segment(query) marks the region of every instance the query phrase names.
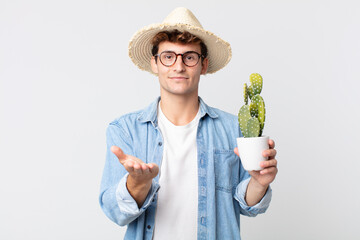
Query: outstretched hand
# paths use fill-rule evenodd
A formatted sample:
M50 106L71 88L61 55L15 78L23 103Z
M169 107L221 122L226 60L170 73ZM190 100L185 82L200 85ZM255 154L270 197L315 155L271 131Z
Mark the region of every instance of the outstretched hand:
M125 154L122 150L122 149L116 146L112 146L111 151L116 155L119 160L119 161L129 173L129 176L138 184L143 184L147 183L157 176L159 169L158 165L154 163L150 163L146 164L141 160L140 159L130 155Z

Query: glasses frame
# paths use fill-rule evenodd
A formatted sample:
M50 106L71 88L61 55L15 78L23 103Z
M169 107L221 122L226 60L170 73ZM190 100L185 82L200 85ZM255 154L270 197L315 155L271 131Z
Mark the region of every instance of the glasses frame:
M188 51L182 54L180 53L178 54L173 51L164 51L159 54L153 55L156 57L160 60L161 64L162 64L167 67L171 67L176 63L178 55L179 56L181 56L182 62L183 62L185 66L189 67L193 67L197 65L199 63L200 59L205 57L204 55L197 53L199 52L192 51ZM176 56L175 60L173 64L169 65L164 64L161 60L161 59L160 55L164 53L172 53L176 55ZM194 53L198 55L198 60L195 64L190 66L185 63L183 56L189 53Z

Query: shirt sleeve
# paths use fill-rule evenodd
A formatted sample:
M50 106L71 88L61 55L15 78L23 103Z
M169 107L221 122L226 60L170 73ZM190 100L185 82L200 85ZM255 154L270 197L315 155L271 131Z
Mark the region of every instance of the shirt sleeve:
M125 154L134 155L133 145L131 135L126 131L124 129L119 122L112 122L108 127L106 131L106 141L107 143L106 158L100 189L99 203L106 216L118 225L123 226L128 224L137 218L150 206L151 202L159 188L159 185L153 180L151 188L147 197L142 207L139 209L136 202L129 193L126 186L126 182L128 173L115 155L110 149L113 145L120 147Z
M240 213L247 216L254 217L259 214L265 212L269 206L271 200L272 194L272 190L270 186L268 188L265 194L261 200L260 202L253 206L248 206L245 200L245 196L246 192L250 179L250 177L240 182L237 187L236 190L234 198L239 202L240 206Z
M136 202L130 194L127 189L126 184L127 178L129 174L127 173L120 181L117 188L116 193L116 198L120 211L124 214L125 214L132 217L129 218L133 219L137 218L141 213L145 211L151 203L160 187L158 183L157 183L153 178L151 187L147 196L141 208L139 209L137 204Z

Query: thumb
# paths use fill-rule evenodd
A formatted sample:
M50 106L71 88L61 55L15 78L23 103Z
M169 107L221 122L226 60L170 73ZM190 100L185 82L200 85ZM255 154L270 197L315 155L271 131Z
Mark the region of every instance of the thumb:
M115 154L120 161L121 162L125 160L126 159L126 155L122 150L122 149L116 146L111 146L110 150Z
M237 147L234 148L234 153L239 156L239 152Z

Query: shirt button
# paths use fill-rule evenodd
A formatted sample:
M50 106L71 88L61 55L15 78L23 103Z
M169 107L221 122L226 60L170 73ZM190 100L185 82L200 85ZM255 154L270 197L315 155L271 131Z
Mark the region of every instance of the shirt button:
M159 142L158 145L161 146L162 146L162 142Z
M147 229L151 229L151 226L149 225L148 224Z

